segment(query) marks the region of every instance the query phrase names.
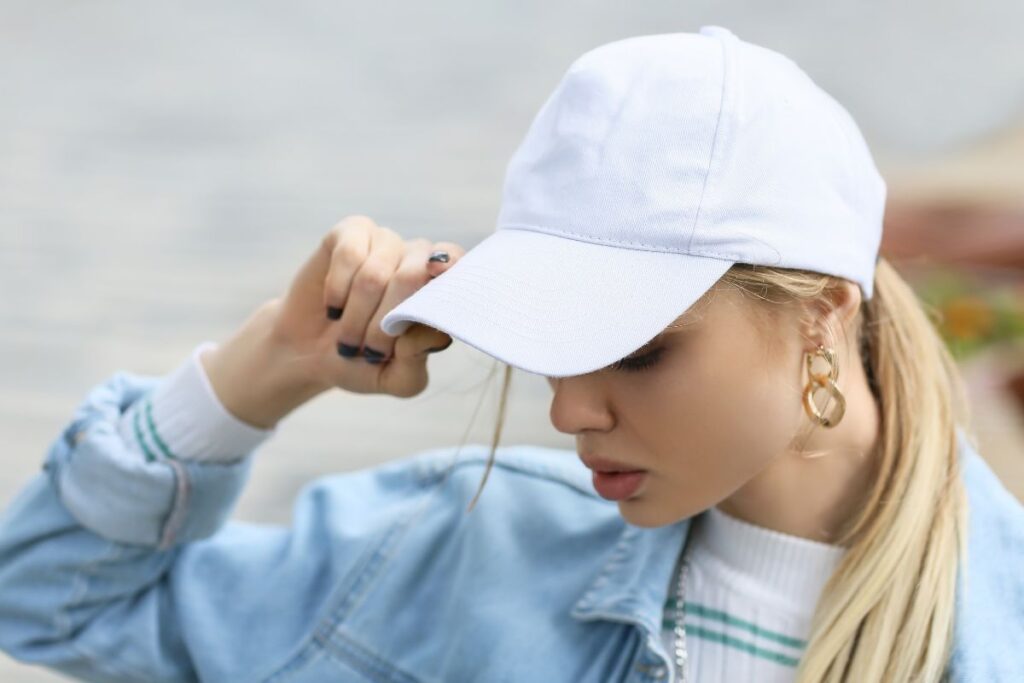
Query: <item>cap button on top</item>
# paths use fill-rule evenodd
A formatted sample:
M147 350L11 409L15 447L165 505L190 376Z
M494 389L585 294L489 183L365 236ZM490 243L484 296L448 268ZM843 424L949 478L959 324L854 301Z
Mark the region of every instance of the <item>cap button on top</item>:
M706 26L702 26L699 32L704 35L715 36L726 36L726 35L735 37L735 34L731 31L728 28L716 25L710 25Z

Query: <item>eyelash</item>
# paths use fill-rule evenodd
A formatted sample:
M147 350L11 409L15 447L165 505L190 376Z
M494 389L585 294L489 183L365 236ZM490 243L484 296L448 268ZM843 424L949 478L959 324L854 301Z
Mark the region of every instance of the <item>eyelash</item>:
M662 355L664 348L658 348L646 354L636 357L629 357L621 359L610 365L608 369L630 372L638 372L649 368L656 364Z

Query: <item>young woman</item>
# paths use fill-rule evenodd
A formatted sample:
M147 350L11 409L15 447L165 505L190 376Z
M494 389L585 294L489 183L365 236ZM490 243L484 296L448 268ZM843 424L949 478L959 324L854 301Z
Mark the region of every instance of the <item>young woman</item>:
M1024 677L1024 512L975 452L956 368L911 289L878 253L886 188L850 115L789 60L713 25L698 32L640 36L603 45L577 58L537 116L509 165L497 231L466 253L458 244L404 239L365 216L349 216L328 232L282 296L266 302L224 344L204 343L164 378L120 372L92 390L0 523L0 645L13 656L89 681L325 682L608 681L1011 681ZM292 410L329 389L414 397L428 384L427 357L458 338L505 363L503 406L512 366L545 376L552 387L552 425L576 439L576 452L526 445L497 447L501 422L490 445L425 450L377 467L318 479L301 492L289 528L227 521L257 448Z

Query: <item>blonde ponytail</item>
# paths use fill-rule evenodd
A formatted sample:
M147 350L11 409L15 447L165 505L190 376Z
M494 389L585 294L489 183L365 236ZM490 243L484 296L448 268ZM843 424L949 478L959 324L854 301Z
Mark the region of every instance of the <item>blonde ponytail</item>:
M880 259L876 268L874 297L863 304L862 353L881 411L881 450L876 478L864 506L840 541L854 539L845 558L824 588L814 616L810 638L796 676L801 683L862 681L930 683L941 680L952 646L956 572L966 558L966 495L960 476L956 427L966 427L970 417L962 381L952 358L918 297L885 259Z

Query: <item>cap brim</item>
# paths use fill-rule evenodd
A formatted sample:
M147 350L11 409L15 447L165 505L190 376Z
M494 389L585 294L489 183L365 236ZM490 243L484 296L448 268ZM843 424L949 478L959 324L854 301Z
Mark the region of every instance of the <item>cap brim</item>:
M399 336L414 322L430 326L516 368L548 377L564 377L597 371L635 351L664 329L707 291L735 262L723 259L597 244L530 230L498 229L467 252L443 274L430 281L384 316L380 329L392 336Z

